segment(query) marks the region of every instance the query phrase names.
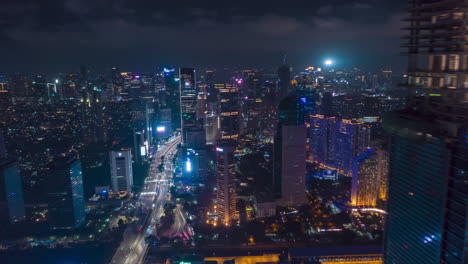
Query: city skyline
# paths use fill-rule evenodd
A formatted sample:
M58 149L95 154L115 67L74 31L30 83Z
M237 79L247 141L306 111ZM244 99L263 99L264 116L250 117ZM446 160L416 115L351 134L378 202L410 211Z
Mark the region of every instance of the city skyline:
M218 2L183 3L119 0L81 0L9 1L0 2L0 48L5 51L0 68L0 223L0 257L2 263L223 264L327 264L331 263L376 264L466 264L468 256L468 0L404 0L391 1L363 0L240 2L221 8Z

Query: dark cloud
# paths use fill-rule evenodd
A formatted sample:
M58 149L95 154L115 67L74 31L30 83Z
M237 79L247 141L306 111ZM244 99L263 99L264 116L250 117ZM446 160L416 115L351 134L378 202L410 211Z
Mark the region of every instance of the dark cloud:
M283 52L287 52L291 64L310 64L326 56L332 56L346 64L369 65L373 66L396 65L400 61L397 57L402 14L403 0L383 1L372 0L364 1L325 0L311 1L296 0L271 2L257 1L238 1L235 6L219 6L221 1L198 1L196 7L193 1L179 1L109 0L75 0L11 1L0 2L0 49L9 51L5 54L0 70L4 71L21 70L70 70L82 64L104 67L115 64L138 69L150 69L158 64L233 65L278 64Z

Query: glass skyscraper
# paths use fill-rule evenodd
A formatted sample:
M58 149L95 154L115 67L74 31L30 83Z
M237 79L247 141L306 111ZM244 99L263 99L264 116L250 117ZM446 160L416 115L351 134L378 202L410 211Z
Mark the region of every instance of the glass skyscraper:
M6 159L0 160L0 213L1 217L5 216L5 218L0 220L7 220L11 223L20 222L25 220L25 211L23 193L22 181L20 169L18 165L15 161Z
M63 158L61 157L52 162L49 169L48 188L47 196L48 200L49 216L49 224L52 229L72 229L80 227L84 223L85 217L85 209L83 183L81 161L74 158Z
M468 7L465 0L410 0L408 8L409 14L407 30L409 34L404 37L409 58L408 65L408 109L386 114L383 125L391 137L389 152L390 161L389 172L389 190L388 215L385 239L385 263L393 264L406 263L433 263L456 264L468 263L468 157L467 152L468 134L468 47L466 29Z

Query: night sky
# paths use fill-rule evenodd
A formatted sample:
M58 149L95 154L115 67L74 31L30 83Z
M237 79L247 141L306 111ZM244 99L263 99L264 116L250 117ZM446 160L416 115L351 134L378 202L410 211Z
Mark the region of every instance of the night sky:
M318 63L325 58L332 58L340 65L353 65L365 67L390 67L403 69L404 57L400 56L400 38L406 0L299 0L267 1L253 0L247 1L138 0L0 0L0 72L23 71L69 71L78 69L81 64L98 68L116 65L125 70L150 70L159 65L212 66L275 66L281 64L283 54L288 53L288 63L293 66Z

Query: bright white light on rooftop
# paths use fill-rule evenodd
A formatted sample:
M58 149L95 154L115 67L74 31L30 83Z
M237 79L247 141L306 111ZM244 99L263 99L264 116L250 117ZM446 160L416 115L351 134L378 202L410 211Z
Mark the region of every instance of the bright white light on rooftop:
M325 65L329 66L333 64L333 61L329 59L325 60L324 64L325 62Z

